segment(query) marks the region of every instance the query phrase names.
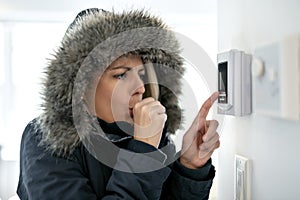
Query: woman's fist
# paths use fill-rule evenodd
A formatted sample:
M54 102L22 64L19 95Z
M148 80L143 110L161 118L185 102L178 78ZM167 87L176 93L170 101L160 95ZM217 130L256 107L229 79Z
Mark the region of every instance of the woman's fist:
M133 109L134 131L134 139L147 143L157 148L160 142L161 137L165 122L167 118L167 116L165 113L165 107L158 101L151 97L149 97L135 104L135 105Z

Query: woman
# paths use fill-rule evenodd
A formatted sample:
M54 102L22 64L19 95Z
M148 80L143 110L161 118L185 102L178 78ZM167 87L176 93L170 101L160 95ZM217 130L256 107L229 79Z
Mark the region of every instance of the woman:
M216 129L218 125L216 120L207 121L206 116L219 93L214 93L203 105L190 128L184 135L181 152L176 155L174 146L169 138L180 126L181 114L177 97L180 93L180 78L184 71L177 41L160 20L142 11L135 11L120 13L112 13L97 9L89 9L80 12L68 29L57 52L47 68L43 96L43 113L28 124L24 131L21 144L20 167L20 175L17 193L21 199L208 199L209 193L215 173L210 157L215 149L219 147L219 139Z

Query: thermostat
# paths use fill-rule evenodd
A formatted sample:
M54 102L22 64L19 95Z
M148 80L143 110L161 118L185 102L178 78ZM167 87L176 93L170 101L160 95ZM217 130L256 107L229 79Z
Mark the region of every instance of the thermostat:
M231 115L238 116L242 116L251 114L252 109L251 84L251 62L252 56L241 51L237 50L231 50L227 52L219 53L217 57L218 69L218 89L219 93L218 102L218 113L221 114Z
M254 112L258 114L282 119L300 121L300 35L292 35L275 42L265 44L255 48L254 53L253 66L252 64L253 82Z

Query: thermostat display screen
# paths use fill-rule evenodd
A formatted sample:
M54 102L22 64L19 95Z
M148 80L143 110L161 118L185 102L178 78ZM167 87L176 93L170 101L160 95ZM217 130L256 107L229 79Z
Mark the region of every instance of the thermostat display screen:
M219 94L218 103L227 103L228 101L227 102L228 82L227 74L228 66L228 62L223 62L218 64L218 86Z

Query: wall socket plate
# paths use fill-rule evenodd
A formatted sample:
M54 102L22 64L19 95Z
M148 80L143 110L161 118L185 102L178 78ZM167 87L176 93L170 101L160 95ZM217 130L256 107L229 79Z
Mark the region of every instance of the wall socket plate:
M235 155L234 172L234 200L249 200L251 199L250 192L250 188L251 184L250 179L250 163L249 159L239 155Z

